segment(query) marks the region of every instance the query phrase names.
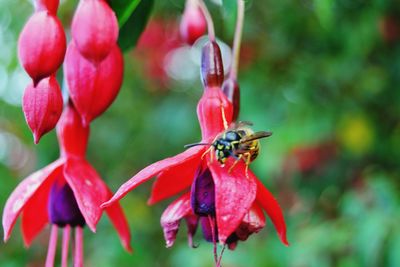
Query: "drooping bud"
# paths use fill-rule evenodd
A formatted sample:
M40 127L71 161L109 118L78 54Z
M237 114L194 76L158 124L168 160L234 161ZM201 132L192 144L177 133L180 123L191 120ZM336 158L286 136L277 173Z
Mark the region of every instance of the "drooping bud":
M64 111L57 126L57 135L60 146L60 151L62 156L71 155L80 157L84 156L86 152L89 133L89 127L84 127L81 119L78 113L72 103L70 102L64 110Z
M109 54L103 61L96 65L84 58L79 52L74 42L71 42L68 47L64 68L68 85L70 96L75 106L82 118L84 125L86 125L106 110L114 100L118 93L122 83L123 73L123 59L120 49L115 45Z
M18 52L21 63L26 71L36 84L43 78L47 77L56 72L59 67L62 63L64 58L66 47L66 39L64 31L60 22L57 17L45 11L41 11L34 14L28 21L21 32L18 44Z
M204 16L196 0L187 0L185 8L180 24L180 33L183 40L189 44L192 45L197 39L205 34L207 27L206 21Z
M224 82L222 86L222 90L227 97L229 101L233 104L233 112L232 121L236 121L238 117L240 108L240 89L238 84L236 80L231 78L227 78Z
M36 88L32 83L25 90L23 98L23 110L26 121L34 136L34 141L36 145L39 141L41 136L50 131L55 127L61 115L63 107L63 102L60 88L56 79L53 75L48 78L43 79L37 84Z
M51 223L63 227L67 225L74 227L78 226L83 227L85 224L85 220L78 206L76 199L72 190L70 186L64 181L56 181L53 185L50 192L50 197L48 209L49 211L49 218Z
M203 85L205 87L219 87L222 85L224 78L224 72L221 51L218 45L215 41L208 41L204 46L202 50L201 63L201 73Z
M52 15L56 15L59 4L59 0L34 0L34 4L36 12L37 11L47 11L51 13Z
M214 184L210 170L207 167L204 171L200 166L198 171L193 182L191 190L191 204L193 212L198 215L201 216L215 215L215 189Z
M97 62L102 61L111 52L115 45L118 37L118 24L116 16L114 12L104 0L81 0L73 18L71 32L73 38L81 54L88 59Z

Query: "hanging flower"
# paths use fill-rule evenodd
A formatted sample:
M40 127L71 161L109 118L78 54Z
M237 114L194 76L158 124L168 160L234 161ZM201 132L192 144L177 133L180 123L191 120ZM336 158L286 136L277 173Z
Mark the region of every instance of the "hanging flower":
M107 207L113 204L139 185L156 176L157 178L153 186L149 204L153 204L159 201L183 192L192 186L191 192L187 193L170 205L164 213L161 220L165 235L167 246L172 246L181 219L186 219L191 224L189 236L190 241L197 224L194 218L200 217L203 222L202 216L209 219L209 226L205 222L202 230L214 229L214 234L210 234L215 244L217 240L222 244L226 244L233 249L238 240L245 240L251 233L259 231L265 224L261 208L265 211L271 219L277 231L282 242L287 246L286 227L282 212L277 202L271 194L248 168L244 162L240 161L231 169L236 160L230 156L223 166L217 160L212 160L207 146L195 146L173 157L162 160L150 165L139 172L119 188L113 197L102 206ZM202 73L205 89L197 107L197 113L202 133L202 143L210 144L232 121L233 107L220 88L222 81L220 75L223 75L222 64L218 46L216 44L206 44L203 52Z
M86 224L95 233L97 224L102 214L100 204L111 196L111 192L95 170L85 158L87 144L89 133L89 127L84 127L78 114L70 103L63 114L57 127L57 132L61 153L60 158L44 168L32 174L22 181L13 192L7 201L3 213L4 241L8 240L18 217L22 217L22 232L25 245L29 246L38 233L49 223L52 225L46 266L53 266L57 241L57 229L63 227L62 266L67 266L69 240L71 228L75 229L75 254L74 266L82 266L83 262L83 228ZM120 206L116 204L108 207L105 211L119 234L122 244L126 250L131 251L130 242L130 233L128 225Z

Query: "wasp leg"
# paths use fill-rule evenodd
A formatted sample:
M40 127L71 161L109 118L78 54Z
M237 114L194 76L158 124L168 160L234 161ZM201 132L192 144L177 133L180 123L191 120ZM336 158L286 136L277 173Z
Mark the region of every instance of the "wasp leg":
M249 180L248 170L251 160L251 153L245 153L245 154L247 157L245 162L246 166L245 170L246 178L248 178Z
M213 146L211 146L202 154L201 158L203 161L204 156L212 150ZM213 162L213 154L212 152L210 158L211 162Z
M232 155L236 160L229 169L228 172L229 173L231 173L232 170L241 159L242 159L243 155L244 154L240 154L238 157L234 155Z
M228 128L228 123L226 119L225 112L222 104L221 102L221 107L220 105L222 117L224 126L224 129L227 130Z

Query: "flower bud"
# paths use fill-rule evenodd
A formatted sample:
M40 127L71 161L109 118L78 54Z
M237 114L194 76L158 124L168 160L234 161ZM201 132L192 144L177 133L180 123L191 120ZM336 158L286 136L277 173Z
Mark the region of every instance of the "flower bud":
M224 81L224 82L222 86L222 90L228 99L233 105L233 112L232 121L236 121L238 117L240 108L240 89L238 84L236 80L234 79L229 78Z
M89 127L84 127L81 118L73 105L70 101L63 113L57 126L57 135L60 146L61 155L64 156L68 155L70 156L72 155L80 157L84 157L87 147L87 143L90 131Z
M73 38L81 54L88 59L96 62L100 62L108 55L115 45L118 37L118 23L114 12L104 0L81 0L73 18L71 32Z
M180 32L182 39L186 42L191 45L200 37L205 34L207 26L205 18L199 6L194 1L188 0L180 23Z
M201 73L203 85L205 87L219 87L222 85L224 78L224 72L222 58L220 49L218 45L215 41L208 41L204 46L202 50L201 65Z
M111 52L103 61L96 65L84 58L79 52L74 42L71 42L68 47L64 68L69 90L70 96L85 125L89 123L95 118L104 112L110 105L118 94L122 82L123 74L123 60L121 52L117 45L114 45Z
M34 4L36 12L37 11L47 11L53 15L56 15L59 4L59 0L34 0Z
M23 98L23 111L28 125L33 133L35 145L39 142L41 136L53 129L56 125L62 112L63 102L60 88L57 81L53 75L51 77L43 79L35 86L32 84L28 86L25 90Z
M66 47L66 37L62 26L57 17L45 11L41 11L34 14L28 21L22 31L18 43L18 52L21 63L26 71L36 84L43 78L47 77L56 72L59 67L62 63L64 58Z

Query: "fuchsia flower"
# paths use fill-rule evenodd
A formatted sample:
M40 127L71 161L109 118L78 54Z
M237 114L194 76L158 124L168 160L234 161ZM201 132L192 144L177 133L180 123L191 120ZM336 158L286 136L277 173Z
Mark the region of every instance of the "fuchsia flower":
M282 242L287 246L286 227L281 209L273 196L256 177L251 170L246 171L246 164L240 160L230 172L230 168L235 161L231 156L223 166L217 160L212 160L207 146L194 146L180 154L157 162L143 169L121 186L112 198L102 205L106 207L115 203L136 187L152 178L158 177L153 186L149 204L153 204L182 192L186 192L169 206L162 215L161 222L168 247L172 246L181 220L185 219L188 223L189 237L190 244L198 223L200 222L206 240L228 245L233 250L239 240L246 240L249 235L257 232L265 226L264 210L271 219ZM220 88L223 80L223 70L219 47L215 42L207 43L203 50L202 63L202 76L205 89L197 107L197 113L202 133L202 143L211 143L232 122L233 106Z
M82 230L85 224L94 232L102 214L100 204L113 195L95 170L85 158L89 131L89 127L84 127L79 116L74 107L70 104L65 110L57 126L57 132L61 153L60 158L44 168L30 175L20 183L10 196L5 206L3 214L4 241L8 240L18 217L22 218L21 226L25 245L28 246L48 222L52 225L48 254L45 266L53 266L57 239L57 229L63 227L62 266L67 266L69 236L71 228L75 228L75 266L82 266L83 262L82 254L83 242L83 235ZM131 251L130 242L130 233L128 225L120 206L116 204L108 207L105 211L119 234L122 244L126 250Z

